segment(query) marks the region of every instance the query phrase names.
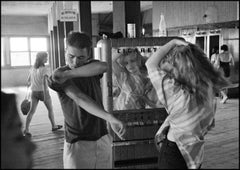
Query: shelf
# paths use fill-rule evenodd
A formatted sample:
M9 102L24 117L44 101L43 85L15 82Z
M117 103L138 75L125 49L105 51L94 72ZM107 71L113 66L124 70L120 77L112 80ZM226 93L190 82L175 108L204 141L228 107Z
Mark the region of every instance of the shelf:
M199 30L212 29L229 28L239 28L239 20L235 20L235 21L222 22L216 23L203 24L195 25L182 26L178 27L173 27L167 28L167 31L179 30L186 29L195 29ZM157 32L159 30L153 30L153 32Z

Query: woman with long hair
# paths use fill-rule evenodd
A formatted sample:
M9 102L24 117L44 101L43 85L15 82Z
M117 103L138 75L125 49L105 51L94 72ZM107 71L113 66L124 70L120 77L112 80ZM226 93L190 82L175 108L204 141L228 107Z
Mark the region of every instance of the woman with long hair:
M149 76L152 83L157 92L159 100L163 103L169 115L156 133L155 140L157 148L160 153L159 167L165 169L177 168L186 169L195 169L200 168L203 161L204 137L207 133L214 125L214 117L216 109L216 99L215 94L225 87L229 85L229 83L218 70L214 68L202 50L196 45L177 39L175 39L170 41L160 48L147 60L146 64Z
M33 67L31 68L30 73L28 79L28 83L30 86L32 92L31 93L31 104L29 112L28 112L26 120L25 129L23 132L25 136L31 137L31 133L29 131L29 126L32 119L32 117L36 110L39 100L43 102L48 110L48 116L52 126L52 131L55 131L63 127L60 125L56 125L54 118L54 116L52 104L51 97L49 93L47 81L48 78L47 69L45 66L46 61L47 63L48 56L47 52L38 52L36 56L36 59Z

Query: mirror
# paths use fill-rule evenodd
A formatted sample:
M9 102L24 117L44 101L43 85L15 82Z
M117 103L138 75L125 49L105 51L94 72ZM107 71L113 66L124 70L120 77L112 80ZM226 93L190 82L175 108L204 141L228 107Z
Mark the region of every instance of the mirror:
M145 64L147 58L151 56L152 53L156 51L158 47L147 47L128 47L112 48L112 83L113 105L113 110L126 110L137 109L158 108L163 107L159 101L155 90L148 76L147 70Z

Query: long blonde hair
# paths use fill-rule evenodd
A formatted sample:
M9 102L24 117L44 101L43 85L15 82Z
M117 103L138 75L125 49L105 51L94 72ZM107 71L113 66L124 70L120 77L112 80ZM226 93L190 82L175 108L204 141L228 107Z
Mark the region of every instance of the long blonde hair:
M147 59L146 57L145 59L144 55L143 57L137 48L127 48L119 57L119 63L124 69L125 67L124 60L126 56L133 54L135 54L135 59L138 64L140 71L145 73L145 74L147 73L147 69L146 68L145 63ZM125 70L127 72L128 72L126 68Z
M45 58L49 57L48 56L48 53L46 52L38 52L36 55L36 59L34 64L34 68L38 69L39 67L43 66L44 67L45 66L44 62Z
M182 87L182 88L186 90L191 94L195 95L198 104L202 104L208 100L208 92L209 88L213 88L213 92L216 93L220 91L225 86L229 85L229 83L223 76L221 72L215 69L206 56L202 49L197 46L193 44L189 44L188 46L177 46L172 49L167 55L165 59L173 65L173 69L167 73L176 80L176 83L179 83Z

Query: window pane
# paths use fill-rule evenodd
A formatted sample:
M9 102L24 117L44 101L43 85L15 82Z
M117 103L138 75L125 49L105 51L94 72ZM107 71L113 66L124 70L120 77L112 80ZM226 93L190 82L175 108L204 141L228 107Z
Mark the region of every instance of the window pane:
M37 52L31 52L31 65L34 65L36 57Z
M10 50L13 51L28 51L28 42L26 37L11 37L10 40Z
M30 43L31 51L47 51L47 39L45 38L30 38Z
M37 52L31 52L31 65L34 65L36 57ZM48 59L46 63L45 64L45 65L49 65L49 56Z
M23 66L30 65L29 57L29 53L27 52L11 52L11 66Z
M4 66L4 44L2 36L1 39L1 66Z

